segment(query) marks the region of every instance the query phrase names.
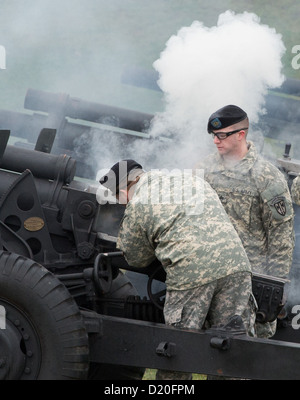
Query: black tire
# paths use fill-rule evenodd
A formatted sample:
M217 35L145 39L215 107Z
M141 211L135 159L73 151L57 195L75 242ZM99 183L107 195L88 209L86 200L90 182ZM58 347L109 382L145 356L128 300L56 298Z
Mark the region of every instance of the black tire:
M0 304L5 313L6 328L0 330L0 358L2 362L2 368L0 368L0 379L15 380L55 380L86 379L89 367L89 352L88 337L82 316L77 305L64 285L50 272L38 263L24 257L4 251L0 251Z

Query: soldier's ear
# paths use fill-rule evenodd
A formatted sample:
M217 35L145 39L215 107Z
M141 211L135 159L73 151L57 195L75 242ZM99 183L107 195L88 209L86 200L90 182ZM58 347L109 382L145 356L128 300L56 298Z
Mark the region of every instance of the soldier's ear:
M246 134L246 131L244 130L242 130L238 132L239 138L241 139L245 138Z

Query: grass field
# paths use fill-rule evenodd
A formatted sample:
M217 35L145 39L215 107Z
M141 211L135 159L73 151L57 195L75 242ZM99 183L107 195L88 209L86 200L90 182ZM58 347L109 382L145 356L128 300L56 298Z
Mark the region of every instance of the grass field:
M155 380L155 378L156 370L152 369L146 369L143 379L144 380ZM206 380L206 375L197 374L193 374L193 380Z

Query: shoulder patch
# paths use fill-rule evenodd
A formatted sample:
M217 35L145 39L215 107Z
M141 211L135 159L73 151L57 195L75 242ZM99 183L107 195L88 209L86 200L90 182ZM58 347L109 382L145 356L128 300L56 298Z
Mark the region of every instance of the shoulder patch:
M279 215L284 216L286 215L286 206L285 197L281 196L277 196L270 201L270 205L273 206Z
M294 213L293 211L292 202L290 198L289 193L286 191L281 190L276 192L276 186L278 190L278 185L273 185L275 186L264 190L261 194L262 200L268 205L270 212L271 210L272 215L275 220L279 220L286 219L292 217Z

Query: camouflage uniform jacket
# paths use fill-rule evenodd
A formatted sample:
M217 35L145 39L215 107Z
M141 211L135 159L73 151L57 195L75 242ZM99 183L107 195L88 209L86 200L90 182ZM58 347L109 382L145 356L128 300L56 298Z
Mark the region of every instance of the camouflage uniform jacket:
M225 169L221 156L217 153L208 156L196 167L205 169L205 178L217 192L222 203L241 239L251 264L253 271L287 279L291 265L294 244L293 211L291 198L287 183L282 173L272 164L259 155L253 143L249 142L249 150L245 157L231 169Z
M194 288L208 283L236 272L246 271L250 273L251 267L245 251L238 236L222 206L217 195L205 181L191 174L184 178L184 187L193 188L194 194L181 201L172 201L182 188L182 181L163 186L163 182L166 176L158 171L151 171L143 175L137 184L135 192L131 200L127 205L121 224L117 243L117 247L122 250L129 265L136 267L146 267L157 258L162 264L166 272L166 285L168 290L184 290ZM157 194L161 200L165 195L168 186L171 201L154 201Z
M291 188L291 194L293 202L297 205L300 206L300 176L298 176L293 180Z

